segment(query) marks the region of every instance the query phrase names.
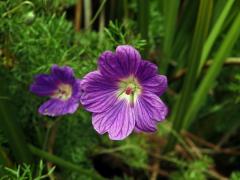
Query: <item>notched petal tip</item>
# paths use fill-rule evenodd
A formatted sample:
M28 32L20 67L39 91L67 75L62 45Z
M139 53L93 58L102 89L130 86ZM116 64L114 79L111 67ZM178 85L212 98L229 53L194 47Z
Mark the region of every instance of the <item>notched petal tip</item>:
M119 45L118 47L117 45L116 52L122 52L122 51L126 53L131 53L136 54L139 58L140 60L141 58L141 56L137 49L136 50L133 46L129 45Z
M114 104L112 108L110 108L106 111L101 113L96 113L93 115L93 119L92 121L94 128L99 134L103 134L107 132L110 139L113 140L122 140L129 136L133 130L135 126L135 116L131 108L127 104L125 101L119 101Z

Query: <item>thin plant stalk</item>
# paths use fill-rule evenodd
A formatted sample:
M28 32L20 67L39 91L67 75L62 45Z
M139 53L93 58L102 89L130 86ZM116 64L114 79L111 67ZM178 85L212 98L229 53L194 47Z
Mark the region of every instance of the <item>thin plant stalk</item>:
M28 145L29 148L32 153L33 154L53 163L63 168L65 168L74 171L81 173L79 174L84 174L97 180L101 180L105 179L103 178L99 175L97 173L93 173L93 171L88 170L84 169L81 167L70 162L63 160L65 159L59 158L59 157L42 150L32 145Z
M92 17L92 1L90 0L84 0L84 26L89 28L87 29L90 30L91 28L90 21Z
M6 153L0 144L0 164L3 164L5 166L10 166L11 164L11 162Z
M149 0L138 0L138 25L141 36L141 37L147 41L148 41L148 37L149 23ZM147 53L148 49L148 47L146 47L144 53L143 51L143 56L146 58Z
M10 99L0 99L0 126L1 130L5 133L5 137L7 138L14 156L17 162L21 163L26 162L24 163L29 163L32 161L32 157L27 146L25 139L24 134L20 126L17 121L18 116L17 115L17 110L12 106L13 102L12 103ZM0 96L6 97L5 96L5 92L3 88L6 83L2 80L1 81L1 87Z
M163 60L160 66L160 69L161 73L165 74L169 61L169 60L171 57L172 45L175 32L176 28L179 5L180 1L178 0L165 0L164 3L164 7L165 23L165 27L164 40L163 49L165 58Z
M85 28L89 28L89 26L90 26L95 22L97 18L101 13L104 9L104 7L106 3L107 0L102 0L102 1L99 8L98 9L96 13L92 19L91 20L88 27Z
M82 14L82 0L77 0L77 3L75 9L75 31L80 31L81 26Z

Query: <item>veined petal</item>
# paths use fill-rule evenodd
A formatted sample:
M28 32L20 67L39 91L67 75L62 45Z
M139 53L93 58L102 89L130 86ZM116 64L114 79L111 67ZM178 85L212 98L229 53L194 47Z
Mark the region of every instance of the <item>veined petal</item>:
M53 77L49 75L45 74L41 74L35 77L35 81L30 87L30 91L34 93L39 96L49 96L53 94L53 93L57 88L56 79Z
M141 57L139 53L136 49L131 46L127 45L120 45L122 46L118 46L116 50L116 55L118 56L119 62L120 60L125 70L126 75L135 74L137 72L138 66L139 66L141 61Z
M113 52L109 51L106 51L102 53L98 60L98 64L101 74L108 78L112 79L116 79L117 80L125 76L124 68L118 58Z
M108 131L109 137L110 139L115 140L121 140L125 138L133 131L135 124L135 115L132 108L131 107L126 101L122 100L121 101L117 101L113 106L106 111L101 113L94 113L93 116L93 121L92 121L94 128L98 133L103 134Z
M39 113L43 115L54 116L58 116L67 114L71 114L75 112L77 109L79 105L79 102L75 99L69 99L68 101L64 101L57 99L50 99L40 106L39 111Z
M166 90L168 86L167 84L167 80L166 76L162 75L156 75L152 77L147 80L143 81L142 82L141 84L144 90L152 92L159 96L161 96Z
M131 74L135 74L138 68L141 58L141 57L137 50L130 46L126 45L121 45L123 46L118 46L116 50L116 54L110 51L105 51L99 58L98 63L101 74L102 74L108 78L117 80L121 78L125 78Z
M148 61L142 60L140 64L136 73L136 76L140 82L143 82L157 75L157 66L154 64Z
M71 68L67 66L60 67L56 65L53 65L51 69L51 75L55 77L59 82L69 84L73 84L75 82L74 73L72 69L73 68Z
M158 96L150 92L146 92L146 91L141 95L140 95L136 102L134 106L134 111L136 115L136 130L140 131L151 132L155 131L156 129L156 125L158 121L161 121L165 119L168 111L166 106L161 100Z
M76 79L76 80L72 87L72 97L74 98L78 98L80 102L81 93L82 95L81 88L81 80L80 79Z
M83 93L82 92L81 102L85 108L89 111L94 112L101 112L105 111L111 106L112 106L117 99L117 90L118 88L116 82L106 79L105 78L99 71L95 71L86 75L82 81L81 82L81 86Z

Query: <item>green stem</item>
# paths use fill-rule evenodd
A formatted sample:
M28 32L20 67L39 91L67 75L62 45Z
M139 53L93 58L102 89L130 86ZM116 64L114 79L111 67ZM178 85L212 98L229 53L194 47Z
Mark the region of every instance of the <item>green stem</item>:
M2 14L2 17L4 17L15 12L20 9L23 5L29 5L33 7L34 9L34 4L30 1L25 1L19 4L19 5L8 11Z
M10 143L11 149L16 159L19 163L30 163L32 158L31 159L31 154L28 149L26 143L24 136L24 135L20 126L17 122L17 109L16 109L11 105L14 103L9 100L0 99L0 127L5 134L5 135L8 140L9 145ZM6 86L7 83L0 79L1 80L0 85L1 83L0 96L5 96L5 94L7 94Z
M11 162L4 150L0 144L0 164L3 164L5 166L10 166L11 164Z
M32 153L33 154L51 162L63 168L64 168L81 173L98 180L102 180L105 178L103 178L99 175L97 173L93 173L93 171L88 170L84 169L81 167L70 162L64 160L58 157L47 152L37 148L34 146L29 144L28 146L30 150Z
M91 7L92 9L92 4L91 0L84 0L84 4L83 2L84 6L84 19L85 27L88 27L88 29L91 29L91 25L90 22L92 14L92 10Z
M171 57L172 45L176 27L177 17L179 6L180 1L178 0L165 0L164 2L164 6L165 24L164 43L163 47L164 55L165 57L160 66L160 69L161 73L165 74L169 61L169 60Z
M103 0L101 3L100 7L99 8L96 13L92 19L89 23L89 26L85 28L87 29L91 27L91 26L95 21L100 14L104 8L104 6L107 0Z
M148 37L149 21L149 0L138 0L138 27L142 38L146 40L147 41L148 41ZM143 53L143 57L145 57L146 58L148 50L148 45L145 49L145 51Z

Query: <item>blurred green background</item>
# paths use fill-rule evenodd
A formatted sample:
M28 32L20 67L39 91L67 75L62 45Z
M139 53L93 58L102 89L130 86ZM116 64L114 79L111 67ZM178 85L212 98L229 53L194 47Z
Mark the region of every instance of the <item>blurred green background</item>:
M234 0L90 0L34 0L30 1L16 0L0 0L0 179L32 179L36 180L45 179L76 180L81 179L160 179L183 180L227 179L236 180L240 179L240 135L239 131L240 117L240 0ZM168 77L169 87L167 92L161 97L168 105L170 112L167 120L158 125L158 131L151 134L133 134L123 141L110 141L106 135L100 136L92 129L91 114L81 108L73 115L56 118L40 116L37 112L38 107L46 99L37 97L29 92L29 86L32 82L34 75L41 73L48 73L52 64L67 65L73 68L77 77L81 78L87 73L96 69L98 56L105 50L113 50L120 44L130 44L141 52L142 57L158 65L160 74L164 74Z

